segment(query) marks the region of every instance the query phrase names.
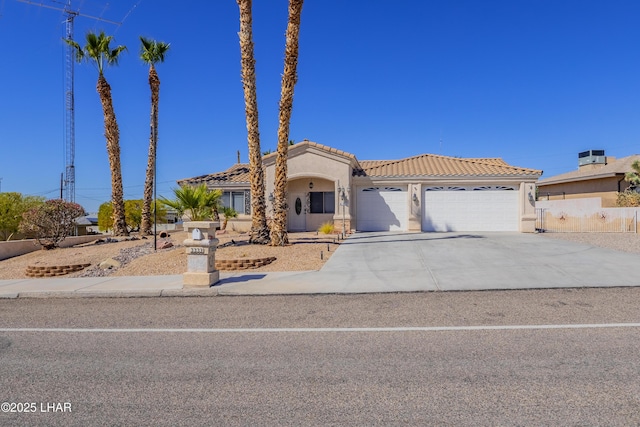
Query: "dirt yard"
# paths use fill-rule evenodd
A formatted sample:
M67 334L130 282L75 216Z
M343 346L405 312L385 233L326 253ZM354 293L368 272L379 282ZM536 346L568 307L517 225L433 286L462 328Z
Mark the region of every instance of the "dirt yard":
M47 251L40 250L6 260L0 261L0 279L27 278L26 271L27 266L54 266L74 264L92 264L87 268L78 272L69 274L63 277L125 276L134 275L166 275L181 274L185 272L187 256L182 242L188 237L186 232L171 232L167 238L157 240L158 249L168 242L172 247L154 250L154 240L152 236L142 239L131 240L117 237L114 242L89 243L68 248ZM216 253L216 260L249 259L275 257L275 261L267 265L250 270L253 271L299 271L320 269L337 248L340 242L337 236L308 232L289 234L290 245L282 247L275 247L249 244L247 234L232 233L218 235L219 243ZM104 270L97 265L108 259L113 259L122 265Z

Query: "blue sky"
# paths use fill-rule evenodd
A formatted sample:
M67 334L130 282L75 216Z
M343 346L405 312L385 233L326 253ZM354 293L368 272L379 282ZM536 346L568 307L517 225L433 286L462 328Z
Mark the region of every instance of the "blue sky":
M576 169L578 151L602 149L616 158L640 152L640 2L633 0L598 1L548 0L306 0L302 14L299 61L290 139L307 139L353 153L361 160L400 158L425 153L465 157L501 157L511 164L544 170L544 178ZM79 15L75 21L75 39L82 43L86 32L104 30L127 48L117 67L106 69L120 130L125 198L142 198L148 144L150 99L146 67L138 58L140 35L172 43L165 63L157 66L161 81L158 167L158 194L170 196L176 180L223 170L235 163L239 149L243 163L247 161L247 140L240 68L238 7L234 0L189 0L182 2L160 0L72 1L72 6L83 14L123 23L120 27ZM0 190L56 198L59 194L60 173L64 171L64 141L63 12L10 0L0 0L0 38L3 48L0 82ZM97 71L89 64L75 65L76 146L76 201L91 212L110 199L110 178L99 98L95 90ZM254 32L262 150L275 149L287 10L287 0L254 0ZM63 0L32 0L40 4L62 6Z

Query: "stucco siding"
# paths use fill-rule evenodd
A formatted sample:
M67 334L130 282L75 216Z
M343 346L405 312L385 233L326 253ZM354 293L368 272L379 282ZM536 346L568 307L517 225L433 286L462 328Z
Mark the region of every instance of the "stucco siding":
M608 177L599 179L544 185L540 185L538 195L540 200L553 200L572 199L596 197L602 199L602 207L614 207L616 203L617 191L623 191L628 188L628 183L620 178L616 177Z

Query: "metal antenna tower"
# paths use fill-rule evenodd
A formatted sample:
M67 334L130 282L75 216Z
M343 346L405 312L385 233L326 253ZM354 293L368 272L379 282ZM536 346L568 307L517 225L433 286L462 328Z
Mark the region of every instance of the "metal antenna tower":
M75 51L73 47L67 44L65 47L65 52L64 65L65 69L64 76L65 81L64 86L65 109L64 114L64 126L65 168L63 183L64 200L71 202L75 202L75 118L74 95L74 81ZM114 24L119 26L121 23L104 19L99 17L82 14L71 8L71 0L67 0L63 8L40 3L36 3L28 0L17 0L31 5L47 8L64 12L66 14L65 23L65 38L69 40L74 40L74 20L76 16L81 16L108 23Z
M64 191L64 200L71 202L75 202L75 118L74 95L74 52L72 46L66 44L65 49L65 115L65 129L64 133L65 141L65 168ZM78 14L76 11L66 10L65 31L65 38L69 40L73 40L74 31L73 30L74 19ZM69 7L70 2L66 3Z

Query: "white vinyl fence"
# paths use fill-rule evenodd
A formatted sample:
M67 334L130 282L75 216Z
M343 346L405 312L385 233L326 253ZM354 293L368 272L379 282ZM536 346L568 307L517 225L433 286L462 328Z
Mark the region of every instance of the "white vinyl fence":
M584 199L573 199L536 202L536 230L543 232L606 232L637 233L638 227L639 208L601 208L600 198L586 198Z

